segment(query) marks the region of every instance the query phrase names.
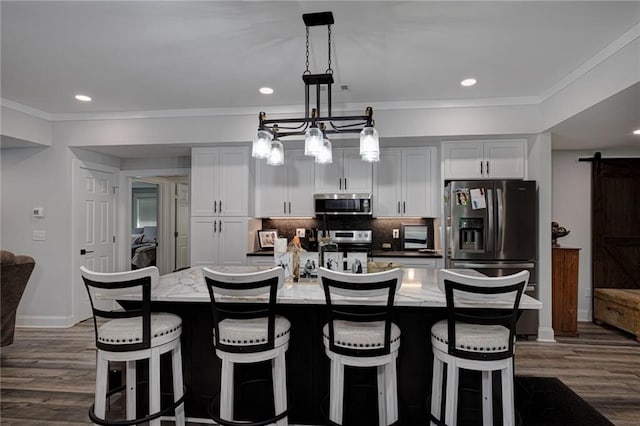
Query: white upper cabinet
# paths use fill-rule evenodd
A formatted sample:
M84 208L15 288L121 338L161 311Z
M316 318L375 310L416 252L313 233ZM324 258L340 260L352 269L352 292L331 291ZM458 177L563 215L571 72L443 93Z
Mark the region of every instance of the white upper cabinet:
M380 162L375 165L374 210L375 217L401 217L405 216L420 217L434 217L438 215L435 209L437 205L437 192L436 187L438 180L436 157L436 149L432 147L425 147L421 148L403 148L381 149Z
M442 142L444 175L444 179L503 179L507 178L522 179L526 177L526 140L516 140L474 141L450 141Z
M191 175L192 201L192 216L248 216L249 186L249 162L250 154L249 147L192 148L192 171Z
M345 148L341 149L333 149L333 164L317 164L315 170L315 193L372 193L373 172L373 168L372 164L361 160L359 152L359 148Z
M299 216L310 217L314 214L313 198L314 192L314 157L305 156L303 150L285 150L285 166L270 166L263 160L257 160L256 189L258 210L257 217Z

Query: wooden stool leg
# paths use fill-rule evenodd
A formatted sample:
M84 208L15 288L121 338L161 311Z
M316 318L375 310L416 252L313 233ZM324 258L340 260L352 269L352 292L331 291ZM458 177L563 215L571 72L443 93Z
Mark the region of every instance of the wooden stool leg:
M503 426L513 426L515 423L514 391L513 378L513 357L509 361L507 368L503 369L501 373L502 391L503 419Z
M160 352L156 349L151 349L151 352L149 360L149 413L156 413L160 411ZM159 418L154 420L150 421L150 426L160 426L161 422Z
M105 419L106 411L106 401L108 374L108 361L104 356L103 351L97 350L96 367L96 381L95 396L94 411L96 416L101 419Z
M126 361L126 416L128 420L132 420L136 418L136 361L134 360L132 361Z
M483 426L493 426L493 410L492 375L492 371L482 371L482 399L483 397L482 406L483 422Z
M223 357L222 360L221 381L220 400L220 417L225 420L233 420L234 383L234 364L227 357Z
M431 400L431 412L433 416L439 420L441 420L441 407L442 397L443 369L444 363L438 358L434 356L433 365L433 375L432 379ZM437 426L433 421L430 426Z
M342 363L331 358L330 394L330 420L335 423L342 424L343 410L344 377L344 368Z
M451 359L447 365L447 372L445 404L445 424L453 426L457 424L458 398L458 393L459 371L455 360Z
M272 375L274 399L275 414L278 415L287 409L287 398L286 375L285 353L283 352L272 360ZM288 421L286 417L276 422L277 426L284 426L288 425Z
M382 426L387 426L387 408L386 397L385 368L384 364L377 367L377 383L378 405L378 411L379 419L378 424Z
M179 400L183 395L183 378L182 369L181 346L179 342L172 351L172 369L173 385L174 401ZM185 419L184 402L175 408L175 424L179 426L185 426Z
M386 403L387 425L394 424L398 419L397 385L396 357L394 357L390 364L385 367L385 383Z

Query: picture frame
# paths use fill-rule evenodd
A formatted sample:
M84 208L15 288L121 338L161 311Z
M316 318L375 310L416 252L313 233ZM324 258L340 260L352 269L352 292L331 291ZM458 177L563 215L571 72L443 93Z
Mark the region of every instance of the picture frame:
M260 250L273 249L275 245L275 242L278 237L278 231L275 229L266 229L257 231L258 242Z
M367 253L359 252L347 252L347 272L358 274L367 274Z
M300 252L300 279L316 279L319 263L319 252Z
M328 269L336 271L343 272L344 270L343 257L343 252L324 252L324 263L322 266Z

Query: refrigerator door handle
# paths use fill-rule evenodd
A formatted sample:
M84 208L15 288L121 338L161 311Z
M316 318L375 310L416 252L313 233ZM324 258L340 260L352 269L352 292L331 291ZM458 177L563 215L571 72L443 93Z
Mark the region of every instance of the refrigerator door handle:
M495 231L494 227L495 225L494 214L493 189L487 189L487 213L488 231L485 235L486 247L488 248L484 251L493 254L494 252L494 239Z
M516 263L485 263L467 262L463 262L455 261L452 266L456 268L465 268L488 269L494 269L498 268L503 269L509 268L510 269L529 269L535 267L535 263L530 262Z
M504 201L502 188L496 188L497 216L496 225L498 229L497 237L496 242L499 242L500 246L498 251L501 252L504 250L504 224L502 219L504 215L504 211L503 201Z

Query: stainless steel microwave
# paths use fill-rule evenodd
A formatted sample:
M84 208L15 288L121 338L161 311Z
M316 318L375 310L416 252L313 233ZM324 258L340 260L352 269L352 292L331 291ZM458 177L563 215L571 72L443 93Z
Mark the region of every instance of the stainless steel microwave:
M315 194L314 198L315 210L316 216L327 215L372 215L372 196L368 193L333 193L331 194Z

